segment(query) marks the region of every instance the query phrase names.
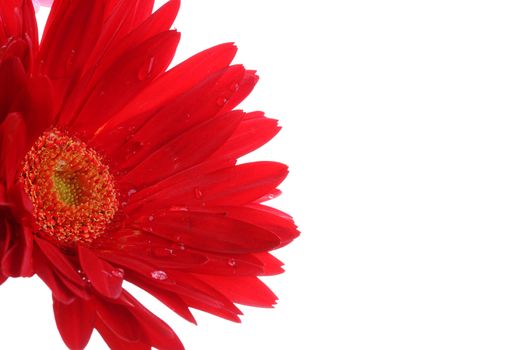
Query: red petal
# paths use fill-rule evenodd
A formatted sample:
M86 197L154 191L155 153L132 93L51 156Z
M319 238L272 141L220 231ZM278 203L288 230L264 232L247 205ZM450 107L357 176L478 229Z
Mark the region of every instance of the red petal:
M26 125L21 115L17 113L10 113L0 126L0 145L2 152L0 152L0 178L3 178L7 185L13 185L15 182L20 162L26 151Z
M230 89L235 92L227 101L224 106L222 110L223 112L232 110L237 106L250 94L260 78L254 72L250 70L245 72L244 76L239 82L234 82Z
M110 349L115 350L151 350L151 346L145 343L141 342L129 342L124 340L117 335L105 324L101 321L97 320L95 327L109 347Z
M200 300L205 303L213 303L216 299L218 295L210 296L202 291L196 289L181 282L173 281L163 270L162 273L166 275L167 279L163 280L154 278L155 273L161 273L160 268L149 263L135 258L115 253L106 253L105 258L117 265L121 266L127 270L127 280L145 289L143 284L149 284L154 283L153 288L156 289L164 289L180 295L190 295ZM184 281L185 279L180 280Z
M111 303L109 302L101 301L97 304L97 308L96 312L98 317L114 335L127 342L135 343L140 341L141 327L127 308L121 305Z
M235 81L241 78L244 73L244 68L240 66L226 68L208 76L196 86L190 89L180 96L168 102L155 113L146 113L131 118L120 124L112 123L101 131L103 139L112 145L102 145L104 150L114 159L123 159L129 155L138 153L142 157L158 147L168 142L188 130L214 117L222 108L222 102L217 100L228 93L232 94L229 87ZM100 144L103 140L97 140L96 145ZM120 140L126 142L121 145Z
M135 13L134 20L131 27L135 27L148 18L151 14L154 6L155 0L138 0L137 3Z
M129 256L119 252L109 251L105 252L100 252L100 256L116 265L120 266L125 268L127 273L129 269L130 270L134 271L144 276L150 277L152 272L160 269L154 265L149 263ZM127 281L130 278L126 277Z
M194 273L214 275L234 276L256 276L265 275L266 271L266 265L253 255L256 254L244 254L240 255L230 254L216 254L208 253L208 260L204 265L192 266L185 270L186 271Z
M211 285L231 300L236 303L257 307L272 307L276 302L277 298L273 292L262 282L256 277L232 277L203 275L199 275L198 278Z
M168 94L174 97L162 105L158 104L158 110L141 113L130 111L126 119L119 120L127 116L122 113L114 117L111 122L102 129L96 139L95 144L113 159L121 159L140 150L141 146L152 143L156 147L170 141L182 133L216 115L221 109L222 101L217 99L226 94L225 90L231 94L229 87L233 81L241 78L245 70L240 66L235 66L222 69L206 77L196 85L177 95ZM165 93L157 95L156 99L160 99L174 88L165 88ZM143 103L145 96L138 96L135 100ZM180 84L176 81L172 81L175 88ZM147 147L143 147L142 152L147 151Z
M23 227L17 227L16 241L4 255L1 262L2 272L5 275L15 277L29 277L33 275L32 253L33 247L33 235L29 228Z
M2 23L2 26L0 26L0 44L4 45L10 37L19 37L21 33L21 17L19 13L14 9L19 7L19 1L15 1L11 0L9 1L3 0L5 1L0 2L0 19Z
M203 290L201 282L199 286L187 285L188 275L181 275L174 271L172 276L177 276L179 280L172 279L166 272L162 271L167 278L163 280L153 278L154 274L160 272L159 268L153 265L135 258L114 253L108 253L105 258L120 266L124 267L128 271L127 280L146 290L158 290L160 289L167 290L178 295L183 295L193 298L190 300L195 300L204 305L213 305L213 307L222 309L227 301L217 301L225 298L208 287ZM230 313L236 311L236 308L231 309L231 304L227 308ZM184 312L180 310L184 318Z
M138 182L134 179L138 179L141 183L134 183L139 188L156 181L169 176L174 173L184 170L202 161L208 157L221 146L231 135L238 125L243 115L240 111L229 113L216 117L189 130L151 154L121 179L128 183ZM134 157L130 160L140 159Z
M5 45L14 40L21 39L27 44L26 48L32 51L36 49L38 45L38 33L35 15L31 0L4 0L0 2L0 30L0 53L5 47ZM31 54L27 57L28 61L24 61L26 68L29 68L32 64Z
M146 335L153 346L160 350L184 350L184 348L178 337L168 325L148 310L128 293L124 290L123 294L125 297L134 307L129 309L141 326Z
M182 300L191 307L210 313L234 322L240 322L238 315L242 314L240 310L235 306L231 300L227 298L210 285L185 272L170 271L170 276L177 281L183 281L184 284L196 290L200 291L200 294L188 294L180 295ZM199 298L202 293L209 295L207 299Z
M84 284L80 286L77 284L71 281L67 278L64 278L60 273L56 273L57 277L60 278L61 283L71 291L77 297L81 299L87 300L91 299L92 295L92 291L89 287L86 281Z
M170 101L181 95L186 93L199 82L216 72L227 67L233 59L237 49L232 43L226 43L210 48L195 55L183 62L179 64L165 74L162 75L150 85L146 88L124 109L119 114L119 116L124 116L136 114L155 109L161 106L167 105L169 100ZM121 118L115 117L117 121Z
M59 278L57 275L49 265L46 259L43 257L41 252L37 249L35 249L34 259L35 265L35 272L50 289L54 298L61 302L65 304L69 304L76 299L75 294L73 294L71 290L65 286L63 282L64 278Z
M25 119L27 124L31 126L28 130L28 139L32 142L38 138L51 123L53 115L57 106L55 104L56 102L53 93L53 89L51 83L48 78L44 76L45 77L32 77L28 82L28 88L26 100L20 110ZM27 101L31 101L31 103L27 103Z
M228 141L213 155L213 159L222 158L229 160L235 160L257 149L269 141L279 132L280 128L277 124L277 120L266 118L262 112L254 112L252 113L248 113Z
M38 39L39 41L37 23L33 6L32 1L28 0L22 0L22 5L21 7L22 11L21 15L23 24L22 28L22 32L20 36L28 40L30 46L29 47L30 57L31 63L26 65L29 71L32 71L33 58L38 48Z
M144 7L144 0L121 0L116 5L110 17L106 23L98 43L86 65L91 67L83 75L81 80L69 97L61 117L63 125L76 117L95 87L104 76L115 74L110 72L121 65L123 61L129 60L129 53L138 48L139 52L130 55L141 57L149 52L143 48L146 42L155 37L169 31L172 22L178 11L178 5L177 1L171 1L165 5L138 27L128 34L135 16L138 7ZM155 77L153 73L154 65L159 66L159 59L151 55L143 59L142 66L131 71L136 77L150 74L149 80ZM158 72L163 72L167 66L166 63ZM166 48L166 53L170 50L168 41ZM172 60L168 59L168 64ZM107 92L99 92L105 94Z
M95 322L95 309L93 302L80 299L77 299L69 304L64 304L53 298L53 306L57 327L66 345L72 350L80 350L85 348L91 336Z
M147 229L153 233L199 250L205 250L215 252L237 254L259 252L270 250L276 247L280 244L280 240L275 234L256 226L215 214L192 212L168 212L162 214L156 215L153 221L148 220L142 225L147 225Z
M181 35L174 31L168 31L159 34L138 46L131 49L121 56L113 66L106 71L83 106L76 119L71 125L75 130L83 130L87 136L96 131L113 114L119 111L133 97L153 80L157 76L164 71L171 61ZM60 123L63 124L69 122L69 115L61 116Z
M186 268L192 266L204 264L207 260L205 254L201 252L186 250L180 250L180 246L173 242L159 237L146 232L135 229L131 230L124 230L113 233L110 241L102 243L107 250L103 253L105 257L108 250L118 250L124 252L130 258L146 262L159 269L168 268Z
M93 286L97 291L108 298L115 299L119 297L122 291L123 273L120 272L110 264L105 261L100 259L88 248L79 245L78 250L80 265Z
M13 237L13 230L12 226L6 216L4 219L4 215L11 215L2 209L4 208L0 208L0 214L2 215L2 219L0 221L0 256L3 256L7 250L9 250ZM0 268L0 270L0 276L2 273Z
M189 309L187 304L175 293L158 288L157 288L152 284L148 284L144 283L139 286L167 306L173 311L188 321L196 324L196 320Z
M97 63L101 58L106 59L108 54L113 57L117 57L136 42L142 42L151 36L132 34L130 38L126 37L131 31L135 30L136 32L143 33L144 29L135 29L136 25L135 18L140 17L145 18L141 15L137 16L137 10L140 12L151 10L150 6L151 0L118 0L111 9L109 16L105 22L95 48L92 52L89 62L86 66L91 66ZM176 13L170 19L166 9L169 3L172 8L174 2L170 2L146 20L155 23L161 22L161 24L154 26L150 24L148 27L154 27L153 33L156 34L169 29L175 17Z
M174 270L169 271L168 279L161 281L153 279L147 279L141 278L129 280L134 284L145 290L164 290L178 295L185 305L197 309L210 313L234 322L240 322L238 315L242 314L238 308L227 298L209 285L196 278L191 274Z
M40 59L43 63L42 69L45 74L53 79L71 77L83 69L86 61L94 48L100 34L104 18L105 0L92 0L90 1L58 1L52 8L46 24L40 51Z
M288 173L286 165L274 162L254 162L227 168L197 177L194 173L188 180L185 173L180 174L137 193L133 196L133 201L125 210L129 212L139 208L162 209L169 203L173 206L239 206L247 204L274 190L284 179Z
M84 282L69 259L56 247L50 243L40 238L36 237L35 236L35 240L38 246L46 257L60 273L71 281L80 286L84 286Z
M100 38L91 56L90 65L97 65L96 70L100 73L95 75L95 78L99 78L101 73L105 72L113 63L129 49L161 33L169 30L177 14L180 5L179 1L170 1L149 17L135 29L133 23L136 13L133 9L137 10L138 7L144 7L144 2L149 0L120 0L111 12L111 16L105 24Z
M268 276L280 274L284 272L283 268L282 267L284 264L278 259L269 253L264 252L266 253L262 253L254 254L257 259L263 264L264 268L264 273L260 275Z
M278 246L281 247L289 243L299 236L299 232L292 218L286 214L278 210L261 205L253 205L250 207L228 207L223 209L227 216L245 222L258 226L270 231L280 238L281 244Z
M227 299L208 285L194 278L189 273L184 273L174 270L167 270L168 273L164 272L166 279L157 279L153 278L153 274L158 268L144 262L118 254L111 253L107 253L107 259L120 266L125 267L128 272L127 276L127 280L143 289L148 291L183 317L191 321L194 317L186 310L186 306L197 308L236 322L240 321L237 315L241 312ZM173 298L169 297L173 294Z
M3 122L7 114L13 111L18 111L20 105L22 105L19 100L24 96L27 83L27 77L23 65L18 57L11 57L3 61L0 61L0 123ZM27 100L22 102L27 103Z

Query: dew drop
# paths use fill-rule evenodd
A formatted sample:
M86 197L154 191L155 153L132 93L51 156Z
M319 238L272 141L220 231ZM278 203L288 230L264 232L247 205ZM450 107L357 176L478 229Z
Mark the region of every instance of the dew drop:
M172 206L174 207L170 207L169 210L171 212L187 212L189 211L188 207Z
M229 258L228 264L229 266L234 267L236 266L236 260L232 258L230 260Z
M239 85L238 83L234 83L230 86L230 90L233 92L237 92L238 91L240 86Z
M151 222L155 220L153 219L155 219L153 215L150 215L148 218L148 220Z
M65 64L66 70L67 72L71 72L73 69L76 57L76 50L72 49L66 62L66 66Z
M113 276L119 278L123 278L124 276L124 270L120 268L116 269L111 271L111 272Z
M153 255L157 257L164 258L169 257L174 255L174 252L172 248L153 247L152 250Z
M132 141L130 144L129 148L129 152L130 152L133 154L135 154L143 148L144 144L143 142L137 141Z
M138 191L135 189L130 189L128 192L128 197L130 197Z
M194 195L196 199L202 199L203 195L202 190L201 192L200 188L196 187L195 189L194 187Z
M224 97L220 97L218 98L217 98L216 102L219 107L220 107L224 106L227 102L228 100Z
M166 280L168 277L167 273L163 271L159 270L151 272L151 276L153 279L160 280Z
M146 60L144 64L139 71L138 75L138 79L141 81L145 80L150 78L154 67L155 61L155 57L151 56Z

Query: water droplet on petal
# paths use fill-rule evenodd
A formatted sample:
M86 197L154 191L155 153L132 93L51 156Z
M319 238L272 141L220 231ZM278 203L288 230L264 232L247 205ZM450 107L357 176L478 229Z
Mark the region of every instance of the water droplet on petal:
M74 49L72 49L66 62L65 68L66 66L66 72L71 72L73 69L76 57L76 50Z
M129 146L129 152L133 154L135 154L140 151L143 147L144 146L144 142L136 141L132 141Z
M189 211L188 207L172 206L174 207L170 207L169 210L170 212L174 212L178 211L183 212L187 212Z
M202 190L201 192L200 188L196 187L195 189L194 187L194 195L196 199L202 199L203 195Z
M228 264L229 266L234 267L236 266L236 260L232 258L230 260L229 258Z
M138 75L138 79L141 81L145 80L150 78L154 67L155 61L155 57L151 56L146 60L144 64L139 71Z
M163 258L170 257L174 255L174 252L172 248L153 247L152 250L153 255L157 257Z
M119 278L123 278L124 276L124 270L120 268L116 269L111 271L111 272L113 276Z
M220 107L224 106L227 102L228 100L224 97L220 97L218 98L217 98L216 102L219 107Z
M153 215L150 215L148 218L148 220L151 222L155 220L153 219L155 219Z
M237 92L238 91L240 86L239 85L238 83L234 83L230 86L230 90L233 92Z
M151 276L153 279L160 280L166 280L168 277L167 273L163 271L159 270L151 272Z
M138 191L135 189L130 189L128 192L128 197L130 197Z

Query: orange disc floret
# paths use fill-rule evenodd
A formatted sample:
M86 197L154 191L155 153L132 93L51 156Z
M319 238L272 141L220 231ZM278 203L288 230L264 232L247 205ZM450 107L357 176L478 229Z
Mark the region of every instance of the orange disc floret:
M118 209L118 200L113 177L108 168L103 162L99 154L81 141L53 128L40 136L25 157L21 176L25 190L33 204L35 218L40 230L62 243L68 245L78 242L91 243L105 232L107 226L113 219Z

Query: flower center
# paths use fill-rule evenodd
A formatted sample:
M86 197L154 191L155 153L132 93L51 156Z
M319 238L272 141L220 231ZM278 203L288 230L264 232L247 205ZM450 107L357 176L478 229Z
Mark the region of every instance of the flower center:
M99 155L84 143L58 130L54 129L43 134L35 143L25 157L21 177L26 192L33 204L35 220L41 231L65 244L71 244L77 242L90 243L103 234L107 226L112 220L118 210L118 202L113 177Z

